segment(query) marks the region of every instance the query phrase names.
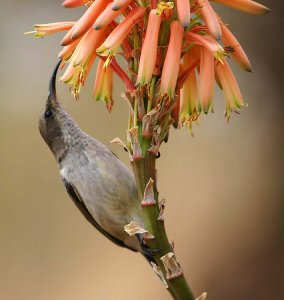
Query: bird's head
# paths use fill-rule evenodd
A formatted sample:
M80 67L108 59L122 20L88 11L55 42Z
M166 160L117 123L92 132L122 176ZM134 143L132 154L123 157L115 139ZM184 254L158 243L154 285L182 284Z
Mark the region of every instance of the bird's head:
M42 137L51 150L54 154L57 160L61 157L64 151L66 150L65 133L64 127L66 127L66 119L68 119L68 116L63 109L58 100L56 94L56 77L61 61L59 61L54 70L50 80L49 87L49 95L46 104L45 108L39 120L39 130Z

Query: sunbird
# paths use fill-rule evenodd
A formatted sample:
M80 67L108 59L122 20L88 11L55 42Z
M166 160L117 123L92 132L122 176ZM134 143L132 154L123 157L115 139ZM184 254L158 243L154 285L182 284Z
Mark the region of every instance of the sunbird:
M66 112L58 100L56 93L56 77L61 61L59 61L56 66L51 77L49 85L49 94L47 99L45 108L39 120L39 130L42 137L54 155L60 171L61 178L69 195L75 204L88 221L100 232L106 237L117 245L127 248L131 250L141 252L149 262L154 262L153 256L141 234L129 236L123 228L132 221L143 226L141 214L141 207L133 174L130 171L125 164L103 144L80 129L73 119Z

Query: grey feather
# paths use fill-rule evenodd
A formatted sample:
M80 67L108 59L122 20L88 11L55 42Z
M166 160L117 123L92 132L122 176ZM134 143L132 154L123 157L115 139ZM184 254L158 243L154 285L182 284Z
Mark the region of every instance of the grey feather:
M73 185L73 184L67 181L63 177L63 181L65 185L67 191L69 195L74 202L77 207L82 213L85 217L97 230L114 243L119 246L124 247L125 247L125 244L120 240L114 237L104 230L95 220L86 207L80 195L76 189ZM128 248L132 251L134 249Z

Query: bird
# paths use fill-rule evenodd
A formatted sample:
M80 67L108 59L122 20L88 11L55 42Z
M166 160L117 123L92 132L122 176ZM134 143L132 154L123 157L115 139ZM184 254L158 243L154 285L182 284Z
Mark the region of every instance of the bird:
M49 86L49 93L44 110L39 119L39 130L42 137L54 156L60 171L61 178L70 197L87 220L101 233L111 241L117 245L131 250L136 252L139 251L149 262L154 261L152 253L147 250L147 246L140 234L129 236L123 228L132 221L143 226L143 220L141 216L141 203L139 199L134 177L132 173L122 161L102 143L81 130L75 122L62 106L57 97L56 90L56 79L61 60L57 64L50 79Z

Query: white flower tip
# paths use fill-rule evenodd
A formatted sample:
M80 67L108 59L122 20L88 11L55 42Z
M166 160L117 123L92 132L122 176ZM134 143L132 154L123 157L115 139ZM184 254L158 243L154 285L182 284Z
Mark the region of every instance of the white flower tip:
M201 293L203 294L194 300L205 300L207 296L207 292L203 292L205 293Z

